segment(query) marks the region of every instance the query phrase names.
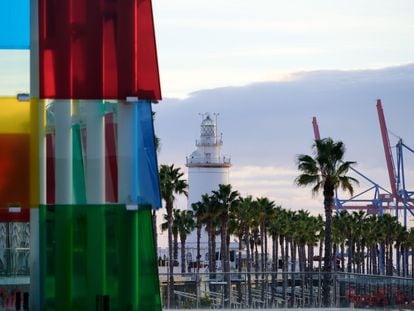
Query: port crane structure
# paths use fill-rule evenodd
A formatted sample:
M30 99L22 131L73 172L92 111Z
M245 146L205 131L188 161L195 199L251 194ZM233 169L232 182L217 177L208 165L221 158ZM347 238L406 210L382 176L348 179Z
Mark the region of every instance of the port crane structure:
M403 210L403 224L406 229L407 225L407 219L410 213L414 217L414 199L413 201L414 191L407 190L407 186L405 170L405 161L404 154L409 153L414 155L414 150L405 144L402 138L399 137L396 145L396 149L397 169L395 165L388 133L381 101L379 98L377 101L377 108L381 131L388 172L393 199L395 200L395 216L399 219L399 210Z
M336 191L335 202L336 211L345 210L366 210L368 214L376 214L381 216L386 209L394 213L398 220L401 209L403 213L403 225L407 228L407 219L410 213L414 217L414 191L407 190L407 183L405 171L405 153L414 154L414 150L405 144L400 137L396 145L396 151L397 167L395 167L393 155L381 100L378 98L376 106L387 167L390 186L390 190L388 190L377 182L355 168L351 167L351 171L366 181L369 186L350 198L344 200ZM321 139L318 123L316 117L313 117L312 122L315 141Z

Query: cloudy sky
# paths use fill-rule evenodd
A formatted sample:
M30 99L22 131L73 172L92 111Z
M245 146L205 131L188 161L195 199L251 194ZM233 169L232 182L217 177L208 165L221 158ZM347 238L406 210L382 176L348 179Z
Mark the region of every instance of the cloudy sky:
M331 136L335 139L344 141L347 147L346 159L357 160L359 170L389 188L375 107L376 98L382 98L393 145L399 136L414 148L414 101L414 0L350 0L346 1L316 0L311 1L299 0L213 0L205 1L183 0L153 0L160 70L164 100L156 106L156 131L162 142L159 163L174 163L184 168L185 157L194 150L194 144L199 132L200 112L216 112L220 114L219 127L224 139L224 153L232 156L231 182L242 194L265 195L288 208L305 208L321 213L320 198L312 198L308 190L298 189L292 184L296 174L295 159L298 153L310 153L313 136L311 124L312 115L318 118L322 136ZM28 90L27 69L30 62L26 51L0 51L0 94L13 94ZM407 164L412 173L414 160L408 157ZM179 206L185 207L185 200L179 200Z
M299 0L213 0L205 1L183 0L153 0L159 59L164 96L169 97L185 96L196 90L231 85L243 85L260 81L269 81L287 78L292 72L314 70L383 68L412 62L414 53L414 0L350 0L346 1L316 0L311 1Z
M414 0L380 1L376 0L328 1L229 0L193 1L189 0L159 1L153 3L157 32L158 50L164 101L156 106L156 130L162 141L159 163L172 163L184 167L185 157L194 150L194 142L199 134L200 112L219 112L219 127L224 139L224 153L232 156L231 183L243 194L269 197L287 208L305 208L317 213L322 211L320 198L312 198L309 189L297 189L292 182L296 176L295 157L301 153L311 153L313 135L311 123L313 115L318 118L321 134L345 142L347 148L346 159L357 161L359 170L385 187L389 187L375 104L378 98L382 99L393 145L400 135L408 145L414 146L414 125L412 121L414 111ZM407 154L408 170L413 170L414 160ZM361 180L361 192L369 185ZM178 200L178 206L185 206L184 200Z

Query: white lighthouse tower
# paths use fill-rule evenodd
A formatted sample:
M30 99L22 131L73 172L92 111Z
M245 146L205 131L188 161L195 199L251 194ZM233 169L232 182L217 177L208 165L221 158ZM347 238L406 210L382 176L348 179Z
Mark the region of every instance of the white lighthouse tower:
M229 184L229 169L231 166L231 158L222 154L221 149L223 144L222 135L218 136L217 129L217 118L218 114L213 114L214 120L208 112L202 115L202 120L200 128L200 137L196 142L196 150L187 157L186 164L188 168L188 182L189 186L188 197L188 209L191 210L191 204L195 203L201 200L202 195L206 193L211 194L211 191L218 190L218 184ZM191 234L188 239L189 244L196 243L195 234ZM201 242L206 242L205 236Z

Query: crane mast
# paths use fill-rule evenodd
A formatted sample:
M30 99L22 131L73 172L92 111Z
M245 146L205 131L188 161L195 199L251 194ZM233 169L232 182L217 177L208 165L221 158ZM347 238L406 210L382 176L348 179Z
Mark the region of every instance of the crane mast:
M395 170L388 133L381 101L379 98L376 105L377 109L380 126L382 139L386 160L386 161L390 183L391 191L393 198L398 198L398 194L396 186L396 181Z

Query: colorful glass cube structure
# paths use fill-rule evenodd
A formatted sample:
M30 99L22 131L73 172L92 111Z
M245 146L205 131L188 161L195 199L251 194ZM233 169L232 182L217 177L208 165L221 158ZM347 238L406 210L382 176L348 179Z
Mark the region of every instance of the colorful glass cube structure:
M6 0L0 4L0 49L29 49L29 32L31 37L31 82L30 99L0 98L0 208L17 205L23 208L31 208L38 219L32 228L38 226L39 236L34 237L40 248L32 253L38 255L40 282L31 285L34 289L35 309L48 310L161 310L161 304L151 210L161 206L151 103L161 99L151 0L61 0ZM0 218L10 214L0 212ZM32 22L30 30L29 10ZM14 29L12 37L8 29Z

